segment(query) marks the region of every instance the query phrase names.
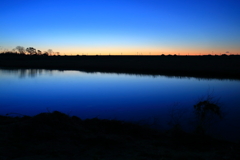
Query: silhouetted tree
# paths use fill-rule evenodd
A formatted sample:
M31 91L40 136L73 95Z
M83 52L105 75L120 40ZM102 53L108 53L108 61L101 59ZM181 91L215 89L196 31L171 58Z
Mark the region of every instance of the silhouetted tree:
M49 54L49 53L45 51L43 54L43 56L48 56Z
M32 47L30 47L25 50L31 55L37 54L36 53L36 49Z
M48 49L48 51L47 51L49 55L52 55L53 54L53 50L52 49Z
M17 54L16 49L12 49L12 53L15 54Z
M24 47L21 46L17 46L15 49L21 54L25 54L25 52L26 52Z
M42 55L42 51L41 50L37 50L37 54L40 55Z

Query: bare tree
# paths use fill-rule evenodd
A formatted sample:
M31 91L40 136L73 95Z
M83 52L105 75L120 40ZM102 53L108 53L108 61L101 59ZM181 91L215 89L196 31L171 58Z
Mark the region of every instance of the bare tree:
M52 49L48 49L48 51L47 51L50 56L54 53Z
M194 106L194 112L196 116L196 120L197 124L196 129L196 133L201 134L205 134L207 130L208 129L215 123L222 119L223 119L225 113L223 111L221 105L220 107L219 99L215 99L212 95L207 95L207 97L202 99L195 105Z
M13 54L14 53L18 53L16 51L16 49L12 49Z
M25 48L21 46L17 46L15 49L21 54L25 54L26 51Z
M31 55L37 54L36 53L36 49L32 47L30 47L25 50Z
M37 54L40 55L42 55L42 51L41 50L37 50Z

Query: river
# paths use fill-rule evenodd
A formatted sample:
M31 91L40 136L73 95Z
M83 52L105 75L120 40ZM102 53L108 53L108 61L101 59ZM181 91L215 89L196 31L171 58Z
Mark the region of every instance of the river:
M153 127L165 130L171 128L174 124L179 123L186 130L190 131L194 128L195 122L194 105L200 101L210 97L212 101L220 106L223 112L223 120L215 120L212 125L209 125L208 132L216 137L236 141L240 140L240 82L239 80L217 79L203 79L188 77L170 77L161 75L157 76L145 75L137 75L110 73L90 73L79 71L39 70L35 69L0 69L0 115L18 116L25 115L32 116L42 112L51 112L56 110L67 114L71 116L76 115L83 119L89 118L114 119L128 121L141 124L147 124Z

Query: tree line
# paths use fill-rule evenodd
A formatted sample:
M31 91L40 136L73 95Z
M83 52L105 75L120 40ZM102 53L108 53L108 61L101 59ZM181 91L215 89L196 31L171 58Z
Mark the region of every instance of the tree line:
M48 51L43 51L35 49L34 47L30 47L26 48L22 46L18 46L13 49L11 50L13 51L2 52L5 53L14 54L29 55L40 55L47 56L60 55L60 52L55 52L51 49L46 50Z

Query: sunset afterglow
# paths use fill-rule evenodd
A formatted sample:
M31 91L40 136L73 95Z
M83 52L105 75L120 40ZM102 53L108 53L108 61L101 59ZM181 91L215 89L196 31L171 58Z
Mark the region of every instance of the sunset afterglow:
M0 13L1 24L0 27L0 52L11 50L17 46L32 47L42 51L46 51L50 49L63 55L149 55L174 54L179 55L228 54L240 54L240 1L234 0L210 0L206 1L198 0L77 0L30 0L2 0L0 3L1 8Z

